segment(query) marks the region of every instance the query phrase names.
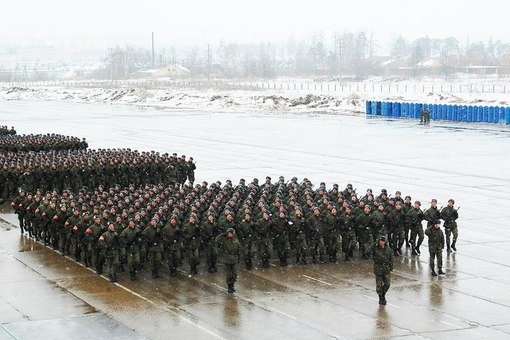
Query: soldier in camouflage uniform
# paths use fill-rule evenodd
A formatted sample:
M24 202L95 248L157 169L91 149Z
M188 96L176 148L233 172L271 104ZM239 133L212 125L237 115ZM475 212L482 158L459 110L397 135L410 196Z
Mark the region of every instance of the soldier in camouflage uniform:
M456 220L458 219L458 209L454 208L455 201L449 198L448 205L441 210L440 215L444 222L444 225L446 237L447 252L457 251L456 247L456 243L458 236L458 231L457 224ZM452 242L450 245L450 238L452 234L453 236Z
M390 286L391 280L391 271L393 271L393 252L390 247L386 246L386 235L382 235L378 237L378 242L372 244L367 251L373 259L374 263L374 273L376 277L376 291L379 297L379 305L386 305L386 301L385 296Z
M241 258L241 246L239 241L235 235L235 231L233 228L229 228L226 233L221 234L216 237L216 242L220 251L224 256L224 263L226 274L226 281L228 288L228 293L231 294L235 292L236 290L234 285L237 279L237 268Z
M445 240L443 231L440 228L440 220L436 220L426 229L425 233L428 237L428 244L430 256L429 259L430 263L431 274L434 276L441 275L445 274L442 269L443 264L442 259L442 251L444 248ZM435 267L435 258L437 258L438 271L436 274Z

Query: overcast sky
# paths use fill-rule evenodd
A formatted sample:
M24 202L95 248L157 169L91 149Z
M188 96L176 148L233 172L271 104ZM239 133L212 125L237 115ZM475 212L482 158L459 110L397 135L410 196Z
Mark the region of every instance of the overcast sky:
M427 35L433 37L457 36L462 43L469 37L470 41L487 40L490 36L505 41L510 41L510 26L508 17L510 2L505 0L430 0L426 1L406 0L354 0L348 1L332 0L299 1L277 0L257 0L253 1L231 0L89 0L85 1L65 0L13 0L2 2L2 15L0 19L0 42L29 38L65 37L85 35L89 37L106 37L119 36L136 39L149 36L153 30L160 42L179 44L199 44L218 41L223 38L227 41L244 42L274 41L285 40L291 35L298 37L308 37L314 31L322 30L326 32L363 30L374 34L377 40L384 41L399 34L409 39Z

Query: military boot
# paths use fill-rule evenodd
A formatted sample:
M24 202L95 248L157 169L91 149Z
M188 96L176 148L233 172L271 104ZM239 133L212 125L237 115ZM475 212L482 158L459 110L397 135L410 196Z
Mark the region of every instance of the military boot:
M190 271L191 275L197 275L198 273L196 264L193 264L191 267Z
M438 273L440 275L445 275L446 273L441 269L443 268L439 268Z
M177 269L175 267L171 267L170 270L170 276L173 277L177 277Z
M301 258L302 257L298 256L296 258L296 264L301 264Z
M420 245L418 244L415 249L415 250L419 256L420 254L421 256L420 248L419 250Z
M451 245L451 249L454 251L457 251L456 247L456 243L454 241Z
M208 270L209 273L214 273L214 269L212 265L209 265Z
M153 269L152 272L152 278L155 279L159 278L159 274L157 269Z
M132 271L130 271L130 279L131 281L135 281L137 280L136 273L134 270Z
M228 284L228 292L229 294L233 294L235 292L233 284Z
M308 263L305 256L304 255L301 259L301 264L305 265L309 264Z
M412 247L412 255L418 255L418 254L415 247L413 245Z
M433 268L431 271L432 276L438 276L438 275Z
M270 264L269 259L264 259L262 265L263 268L270 268Z
M386 302L382 294L377 295L379 296L379 304L382 305L386 305Z

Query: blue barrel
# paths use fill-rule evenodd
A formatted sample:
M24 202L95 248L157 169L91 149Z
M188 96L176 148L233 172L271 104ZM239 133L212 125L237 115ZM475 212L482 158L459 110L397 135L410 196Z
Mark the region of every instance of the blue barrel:
M372 108L371 105L371 101L368 101L367 99L366 104L366 114L370 115L372 114L371 109Z
M510 107L506 107L505 110L505 122L506 124L510 124Z
M392 116L397 117L401 117L401 103L395 102L393 103L392 104Z

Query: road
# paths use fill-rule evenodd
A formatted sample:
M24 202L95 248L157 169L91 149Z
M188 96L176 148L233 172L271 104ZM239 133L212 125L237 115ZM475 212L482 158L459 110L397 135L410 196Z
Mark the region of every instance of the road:
M510 338L510 247L508 203L510 199L510 130L504 126L436 122L422 127L414 121L344 116L320 115L177 112L124 106L39 102L0 102L1 124L16 126L18 133L65 133L87 138L91 148L127 147L191 155L198 161L197 180L233 180L285 176L307 177L316 184L323 181L328 185L352 183L361 193L371 187L376 193L385 187L392 195L397 189L421 201L424 209L434 197L443 205L451 196L460 207L458 252L444 256L447 276L436 278L430 277L426 247L420 257L411 256L409 251L396 261L386 307L379 307L370 262L361 260L333 264L262 268L251 271L241 270L236 295L228 296L222 273L208 274L202 263L199 276L190 277L183 270L177 278L150 279L150 273L142 273L141 281L131 282L123 273L118 284L112 284L71 260L19 235L19 229L4 223L0 226L0 261L4 274L0 280L0 339L47 338L49 333L58 339L75 333L84 338L91 334L102 339L109 330L119 338L198 338L250 339L385 338L431 338ZM15 217L4 208L0 218L15 223Z

